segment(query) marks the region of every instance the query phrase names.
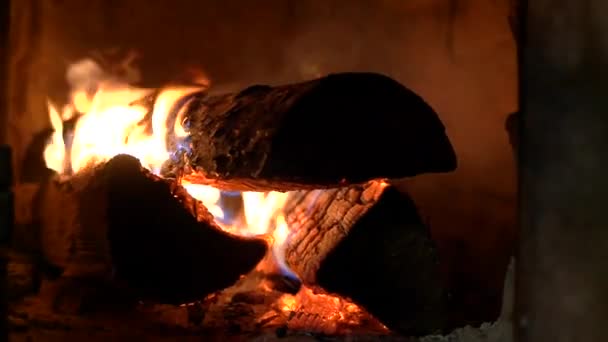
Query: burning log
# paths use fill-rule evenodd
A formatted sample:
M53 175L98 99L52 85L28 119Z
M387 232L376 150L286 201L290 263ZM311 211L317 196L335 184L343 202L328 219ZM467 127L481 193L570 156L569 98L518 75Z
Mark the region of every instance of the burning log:
M326 188L384 178L402 178L430 172L447 172L455 169L457 164L455 153L442 123L432 108L413 92L389 77L372 73L340 73L305 82L274 87L262 85L252 86L235 94L213 95L202 93L195 94L186 101L176 118L187 133L187 138L169 137L176 152L176 158L165 166L163 174L184 176L187 181L235 191L281 191Z
M180 303L201 299L210 293L231 285L242 275L253 269L266 253L267 247L265 240L247 239L229 235L216 226L212 216L200 202L194 199L179 185L155 176L143 168L134 157L120 155L103 164L63 181L49 184L45 202L42 237L43 254L48 262L61 268L63 278L78 279L90 278L106 279L113 275L116 283L125 284L127 289L137 297L170 303Z
M286 219L292 233L286 244L285 257L290 268L300 276L303 283L320 286L330 292L349 297L381 321L391 330L408 335L421 335L430 333L443 328L444 310L444 295L438 267L438 258L427 228L421 221L413 203L407 195L384 183L374 181L364 184L335 189L293 192L285 208Z

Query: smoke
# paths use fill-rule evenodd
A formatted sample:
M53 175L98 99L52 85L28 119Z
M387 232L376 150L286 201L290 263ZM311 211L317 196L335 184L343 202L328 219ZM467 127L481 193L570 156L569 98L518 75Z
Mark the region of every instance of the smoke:
M101 82L107 78L107 75L97 63L91 59L86 58L71 65L67 68L66 77L69 86L72 91L87 91L87 93L94 93Z

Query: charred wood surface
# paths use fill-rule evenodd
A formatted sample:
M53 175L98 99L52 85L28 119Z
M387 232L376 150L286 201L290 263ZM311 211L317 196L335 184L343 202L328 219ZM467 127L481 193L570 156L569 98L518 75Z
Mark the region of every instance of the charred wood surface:
M107 280L124 288L135 297L171 303L179 303L200 299L213 292L231 285L242 275L250 271L266 253L267 247L265 241L235 237L222 231L214 224L212 216L200 202L192 198L184 189L173 182L161 179L143 169L136 159L122 154L103 164L65 180L52 182L47 187L44 199L41 244L45 261L61 270L61 279L70 278L68 288L80 287L82 282L73 283L73 279L90 279Z
M435 112L421 97L389 77L372 73L340 73L305 82L274 87L262 85L252 86L238 93L221 95L195 94L185 103L176 118L189 135L185 140L173 139L176 155L174 161L166 165L164 173L182 175L188 180L230 190L276 190L280 191L334 187L381 178L401 178L424 173L453 171L456 167L456 156L442 123Z
M213 217L200 201L194 199L179 185L161 179L144 170L135 159L127 156L119 156L110 161L105 169L109 187L108 195L109 205L109 235L114 263L117 271L128 283L153 297L158 297L175 302L200 299L205 295L232 285L241 276L253 269L266 253L267 245L265 241L257 239L248 239L227 234L215 225Z
M445 304L443 288L439 273L437 253L427 227L423 224L411 199L391 186L375 181L362 185L357 185L336 189L294 192L286 205L286 218L292 232L286 247L285 254L288 265L300 276L305 284L315 284L333 293L348 297L365 309L394 331L409 335L424 335L443 328Z

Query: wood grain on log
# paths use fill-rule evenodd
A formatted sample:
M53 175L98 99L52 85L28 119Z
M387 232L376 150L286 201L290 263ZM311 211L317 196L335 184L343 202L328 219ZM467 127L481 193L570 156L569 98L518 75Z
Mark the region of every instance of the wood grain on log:
M163 302L180 303L200 299L213 292L231 285L242 275L253 269L266 253L267 246L265 241L232 236L220 230L213 221L213 217L201 203L189 196L183 188L174 183L155 176L143 168L134 157L120 155L101 165L63 181L51 184L46 193L42 237L42 248L48 262L62 268L64 277L77 278L93 277L103 279L112 275L135 296Z
M373 181L363 185L357 185L336 189L295 192L291 194L286 207L286 220L292 232L286 245L285 254L287 263L302 279L305 284L315 284L333 293L350 298L396 332L412 335L428 334L442 328L444 323L444 295L438 267L438 258L427 228L421 221L413 203L408 196L381 182Z
M213 95L198 93L189 98L179 112L178 118L189 135L186 139L169 138L177 156L164 168L163 175L174 174L184 176L187 180L230 190L276 190L280 191L334 187L381 178L401 178L429 172L447 172L456 169L456 157L443 125L434 110L419 96L389 77L372 73L340 73L305 82L274 87L262 85L253 86L235 94Z

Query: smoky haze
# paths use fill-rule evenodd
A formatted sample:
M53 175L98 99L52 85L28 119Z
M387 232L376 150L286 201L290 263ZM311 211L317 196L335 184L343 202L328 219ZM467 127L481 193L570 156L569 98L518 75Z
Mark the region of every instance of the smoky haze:
M446 126L459 158L459 169L452 174L424 176L402 182L402 188L410 191L439 243L448 280L456 289L453 293L465 304L498 305L504 272L515 235L515 172L504 124L507 115L516 110L516 75L515 46L508 24L508 0L302 0L298 1L266 0L248 2L235 0L171 1L64 0L39 2L30 15L30 22L16 22L25 34L30 34L32 47L16 54L12 66L26 59L32 60L30 69L12 73L12 83L20 85L11 90L13 125L19 128L11 136L16 145L26 146L30 134L49 126L45 106L46 95L59 99L66 93L65 70L67 65L93 52L110 48L137 49L141 54L140 66L144 84L157 85L176 79L186 67L198 66L208 74L216 88L230 90L256 83L280 83L297 81L336 71L374 71L388 74L418 93L436 110Z

